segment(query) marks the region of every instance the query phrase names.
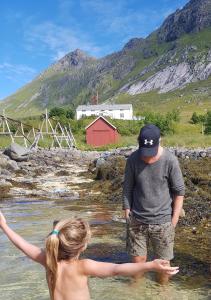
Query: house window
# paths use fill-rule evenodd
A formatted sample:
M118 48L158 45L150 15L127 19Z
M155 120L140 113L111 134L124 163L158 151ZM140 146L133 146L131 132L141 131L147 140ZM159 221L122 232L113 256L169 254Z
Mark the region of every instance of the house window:
M124 113L120 113L120 118L124 118Z

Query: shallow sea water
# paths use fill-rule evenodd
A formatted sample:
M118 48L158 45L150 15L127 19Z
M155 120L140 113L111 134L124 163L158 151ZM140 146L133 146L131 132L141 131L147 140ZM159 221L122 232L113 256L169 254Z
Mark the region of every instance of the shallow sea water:
M42 246L47 235L52 229L52 221L67 217L79 216L84 218L91 222L93 235L91 243L86 252L86 256L96 260L118 262L125 262L129 259L125 251L125 225L116 221L112 221L113 217L116 213L117 205L113 204L109 205L105 204L91 203L85 201L47 200L11 199L1 202L1 209L5 215L10 226L29 241L37 245ZM153 299L158 300L192 300L211 299L210 289L211 285L206 274L194 274L188 281L188 286L182 274L176 275L167 287L161 287L155 282L153 274L148 274L141 284L135 285L131 279L119 277L102 279L90 278L90 287L92 300L149 300ZM0 251L1 255L0 270L0 300L45 300L49 299L48 291L43 268L37 264L31 261L13 246L1 232L0 235Z

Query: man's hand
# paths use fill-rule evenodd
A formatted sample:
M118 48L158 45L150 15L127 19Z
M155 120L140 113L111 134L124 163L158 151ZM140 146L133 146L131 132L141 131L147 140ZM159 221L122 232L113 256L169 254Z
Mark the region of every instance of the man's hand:
M125 209L125 219L128 219L129 218L130 210L131 209Z
M173 226L175 229L178 222L178 218L172 218L172 219L171 221Z
M5 223L6 225L6 220L4 216L0 210L0 227L2 227Z
M178 273L179 271L179 267L171 267L169 261L160 259L156 259L151 263L153 263L153 267L154 271L167 274L168 275L174 275Z

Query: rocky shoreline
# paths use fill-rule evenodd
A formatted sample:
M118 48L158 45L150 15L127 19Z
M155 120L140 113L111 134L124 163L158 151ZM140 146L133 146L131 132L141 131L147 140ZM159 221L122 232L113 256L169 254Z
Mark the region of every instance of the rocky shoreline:
M30 197L42 199L50 198L59 199L79 199L81 194L87 194L92 193L97 195L101 194L101 198L113 202L121 203L122 186L126 159L137 147L131 147L129 148L115 149L111 151L99 152L95 151L65 150L58 149L50 150L39 149L30 153L28 161L22 162L17 162L11 159L2 153L0 153L0 188L1 198ZM169 148L179 159L184 175L186 186L186 198L184 205L186 212L186 217L181 220L181 224L192 225L196 225L209 218L209 214L211 199L211 148L190 150L188 149Z
M75 199L79 197L79 193L77 191L79 185L84 182L88 182L93 179L85 178L83 174L87 172L87 166L93 158L97 158L100 154L97 152L83 152L76 150L71 151L63 150L46 150L38 149L38 150L31 152L27 161L17 162L11 159L2 153L0 153L0 192L2 198L25 197L54 198L59 198L61 197L69 199Z

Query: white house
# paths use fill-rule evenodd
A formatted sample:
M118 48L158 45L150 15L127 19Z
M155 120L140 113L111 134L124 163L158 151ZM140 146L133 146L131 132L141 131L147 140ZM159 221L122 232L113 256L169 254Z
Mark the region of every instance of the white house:
M83 117L96 116L100 116L109 117L113 119L117 119L132 120L133 118L133 109L132 104L111 104L105 105L107 104L104 104L100 105L80 105L76 110L76 118L77 120Z

